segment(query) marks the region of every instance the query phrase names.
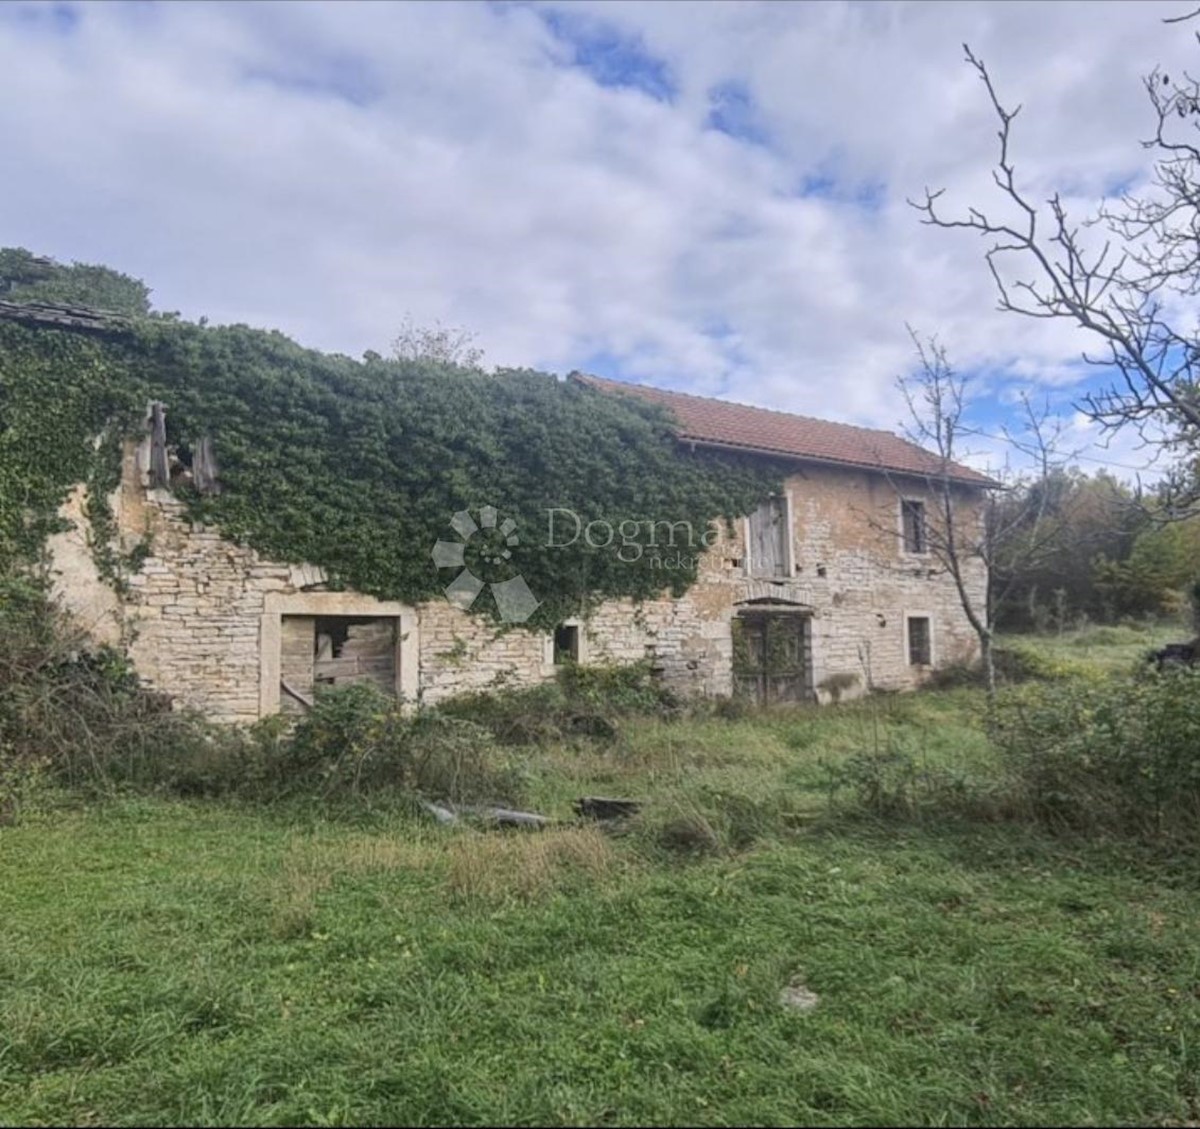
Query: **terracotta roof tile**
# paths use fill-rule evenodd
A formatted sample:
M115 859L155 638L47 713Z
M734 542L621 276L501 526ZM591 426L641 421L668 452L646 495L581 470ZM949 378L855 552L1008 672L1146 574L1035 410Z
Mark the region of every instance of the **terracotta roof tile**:
M941 476L939 457L913 443L891 433L634 384L630 384L573 372L569 379L602 391L631 394L670 408L679 423L679 439L700 444L760 452L765 454L921 476ZM953 462L949 475L954 481L988 487L998 485L992 479L968 467Z

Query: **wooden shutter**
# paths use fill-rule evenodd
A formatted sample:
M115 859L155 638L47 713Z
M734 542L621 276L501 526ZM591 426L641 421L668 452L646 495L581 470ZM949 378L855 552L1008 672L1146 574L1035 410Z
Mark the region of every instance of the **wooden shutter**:
M787 539L789 535L786 518L786 499L781 495L775 495L761 503L749 519L751 576L773 578L788 577Z

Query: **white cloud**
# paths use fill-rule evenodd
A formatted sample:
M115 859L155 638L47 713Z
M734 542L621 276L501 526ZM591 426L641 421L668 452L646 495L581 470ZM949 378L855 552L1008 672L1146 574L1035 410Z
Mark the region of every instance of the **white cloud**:
M995 130L981 85L961 59L964 39L988 62L1006 100L1025 104L1015 135L1020 175L1035 195L1063 185L1082 203L1147 168L1138 140L1150 124L1139 76L1159 62L1178 69L1195 53L1190 30L1162 24L1177 4L950 4L604 3L570 5L568 19L616 32L661 66L677 89L666 102L620 80L620 50L601 72L549 17L563 8L513 4L83 5L73 26L10 6L0 13L0 125L7 156L0 240L70 259L106 262L147 279L161 308L280 328L308 344L352 353L385 348L405 315L473 328L492 362L569 369L603 356L623 375L829 417L892 428L902 413L891 382L912 360L905 323L941 336L959 367L989 370L993 382L1069 385L1086 339L1068 327L999 315L976 240L922 227L904 199L939 185L957 205L987 197ZM705 127L715 93L734 89L748 97L756 137L739 139Z

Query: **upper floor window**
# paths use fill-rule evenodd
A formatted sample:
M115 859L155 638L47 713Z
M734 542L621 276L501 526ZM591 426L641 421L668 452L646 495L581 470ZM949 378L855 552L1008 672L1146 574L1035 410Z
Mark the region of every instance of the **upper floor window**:
M904 552L912 554L925 554L928 550L928 544L925 503L921 500L901 500L901 520Z
M769 578L789 577L790 573L790 531L788 526L786 496L779 493L768 498L750 515L748 552L750 576Z

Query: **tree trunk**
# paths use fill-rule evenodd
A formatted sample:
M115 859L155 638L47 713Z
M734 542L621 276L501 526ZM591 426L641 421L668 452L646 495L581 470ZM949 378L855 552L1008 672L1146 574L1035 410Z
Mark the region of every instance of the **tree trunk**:
M986 628L978 632L981 649L981 663L984 674L986 692L989 702L994 698L996 690L996 677L993 650L993 640L991 631Z

